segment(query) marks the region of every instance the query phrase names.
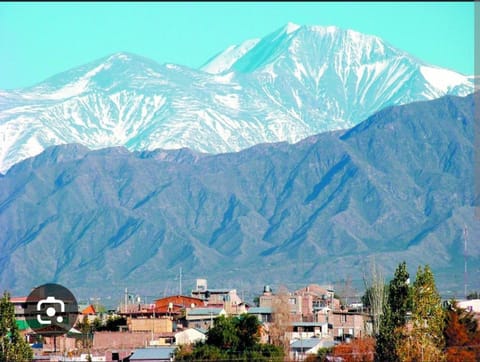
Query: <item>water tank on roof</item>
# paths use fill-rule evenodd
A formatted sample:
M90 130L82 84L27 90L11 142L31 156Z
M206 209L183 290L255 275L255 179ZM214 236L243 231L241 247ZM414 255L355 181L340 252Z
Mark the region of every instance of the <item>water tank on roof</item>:
M265 285L264 288L264 293L271 293L271 289L269 285Z

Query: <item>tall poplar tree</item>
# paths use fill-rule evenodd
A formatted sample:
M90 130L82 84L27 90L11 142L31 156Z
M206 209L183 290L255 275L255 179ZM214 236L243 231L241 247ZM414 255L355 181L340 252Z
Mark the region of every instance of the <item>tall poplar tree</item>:
M387 299L384 305L383 314L380 319L379 332L377 336L375 356L376 361L388 362L398 361L397 348L402 338L401 331L406 322L406 317L411 305L409 281L409 274L407 270L406 262L404 261L398 265L393 278L390 282L387 288Z
M419 266L413 286L412 297L412 310L411 327L403 330L403 342L397 346L397 353L400 361L443 361L445 358L443 351L445 344L443 332L445 323L444 311L441 304L441 299L435 285L434 275L427 264L423 269Z

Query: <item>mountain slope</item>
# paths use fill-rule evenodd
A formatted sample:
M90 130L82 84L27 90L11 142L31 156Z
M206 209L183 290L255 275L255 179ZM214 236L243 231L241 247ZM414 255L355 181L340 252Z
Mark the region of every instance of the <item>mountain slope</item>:
M357 281L371 256L390 272L405 258L414 272L417 264L430 263L441 290L460 291L463 275L463 224L468 226L470 240L477 240L480 235L480 225L474 214L474 95L464 98L449 97L385 109L350 130L333 132L313 136L293 145L285 143L258 145L238 153L207 155L185 150L174 151L130 152L123 147L91 151L80 145L53 146L38 156L14 165L0 182L0 284L21 294L36 284L57 281L82 293L120 293L126 286L160 293L182 266L187 284L197 277L205 276L215 280L217 285L234 285L250 279L249 290L259 290L264 283L294 283L336 281L350 277ZM472 242L469 246L469 266L475 270L480 266L480 244ZM479 288L478 281L471 279L471 289Z
M175 149L187 147L200 152L215 153L237 151L259 143L283 141L296 142L310 135L326 131L349 128L386 106L437 98L446 94L465 95L473 91L473 80L460 74L426 64L372 36L333 27L288 25L261 39L255 39L230 47L212 59L199 70L171 64L160 64L132 54L118 53L55 76L33 87L0 93L0 172L4 172L18 161L37 154L49 146L68 143L79 143L94 149L122 145L131 150Z

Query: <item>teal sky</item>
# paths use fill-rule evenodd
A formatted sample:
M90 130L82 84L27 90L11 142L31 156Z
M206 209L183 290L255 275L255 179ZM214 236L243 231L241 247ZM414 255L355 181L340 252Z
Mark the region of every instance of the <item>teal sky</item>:
M339 3L257 3L249 2L227 3L84 3L0 3L0 89L8 89L30 86L58 73L118 51L132 52L152 59L160 63L171 62L198 68L209 58L228 46L252 38L262 37L291 21L303 25L333 25L379 36L394 46L404 50L429 63L455 70L464 74L473 75L474 33L474 3L408 3Z

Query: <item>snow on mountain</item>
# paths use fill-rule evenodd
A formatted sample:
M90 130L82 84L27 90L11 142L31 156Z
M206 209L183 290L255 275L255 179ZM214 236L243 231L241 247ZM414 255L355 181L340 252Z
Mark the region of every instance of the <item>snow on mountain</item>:
M281 141L295 142L312 134L351 127L378 110L387 106L440 97L446 94L465 95L473 91L473 78L427 64L387 44L377 37L331 26L300 26L290 23L261 39L254 39L228 48L210 60L199 70L173 64L161 64L130 53L118 53L60 74L30 88L0 92L0 172L4 172L22 159L36 155L48 146L69 143L79 143L94 149L122 145L131 150L174 149L186 147L202 152L214 153L236 151L261 143Z
M261 39L251 39L246 41L239 45L233 45L229 47L206 62L204 66L201 67L202 70L208 73L214 74L218 74L223 72L228 69L240 58L253 48Z

